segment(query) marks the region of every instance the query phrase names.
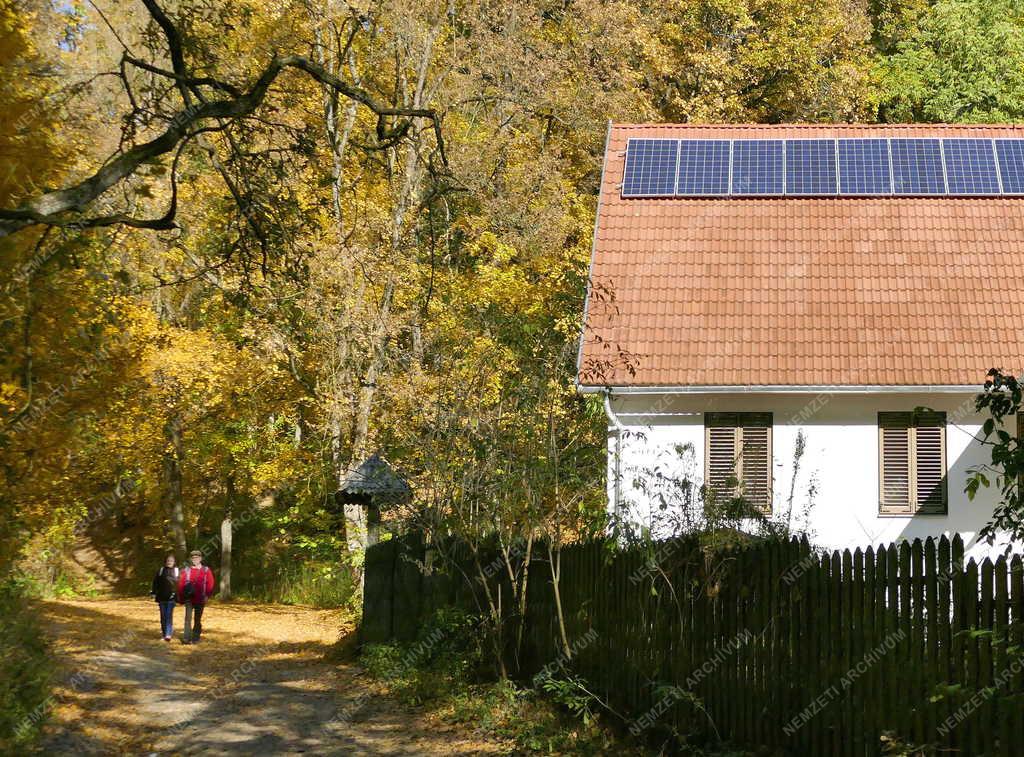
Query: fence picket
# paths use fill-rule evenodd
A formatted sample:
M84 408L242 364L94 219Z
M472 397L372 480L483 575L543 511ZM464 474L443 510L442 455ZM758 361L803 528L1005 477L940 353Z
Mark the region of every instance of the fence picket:
M978 664L979 660L977 640L973 633L977 629L978 619L978 565L972 557L967 565L963 587L964 619L965 624L963 632L966 670L964 682L971 689L976 688L979 682ZM963 739L969 753L977 753L979 731L978 724L978 713L976 709L969 713L960 728L963 732Z
M869 545L864 554L864 578L861 602L863 637L863 648L874 649L878 638L874 609L876 572L875 550ZM863 736L879 732L880 718L878 695L880 684L879 665L872 665L865 678L865 687L862 703L864 714ZM873 753L873 745L871 741L862 739L863 747L861 755Z
M1010 644L1018 650L1024 648L1024 562L1020 555L1014 555L1010 562L1009 574L1010 592L1010 612L1011 624L1009 628ZM1019 702L1009 704L1011 716L1008 720L1009 732L1018 737L1020 733L1024 733L1024 705ZM1017 665L1015 671L1011 671L1010 681L1008 685L1009 693L1020 697L1024 696L1024 666Z
M992 629L994 616L993 597L994 567L990 559L985 558L980 565L980 576L981 580L978 623L979 629ZM978 687L990 687L993 682L993 638L988 635L978 636ZM994 710L992 698L987 698L978 709L977 727L975 733L976 743L983 751L985 744L984 739L987 734L999 733L993 714Z
M1024 564L1020 558L963 562L963 539L957 537L813 555L806 540L751 543L709 558L696 540L679 539L654 550L659 568L647 570L649 552L598 541L563 548L561 586L569 645L595 632L598 636L576 650L571 666L609 703L629 717L640 717L664 696L660 684L687 686L703 701L708 717L680 698L658 721L685 734L713 734L708 716L728 742L797 754L876 755L881 749L880 734L890 730L907 740L967 754L1015 755L1024 725L1024 673L1007 648L1024 646ZM472 576L473 554L463 545L444 541L432 543L433 572L416 573L427 548L417 535L376 544L367 551L362 639L369 644L403 639L438 607L451 603L470 612L478 611L481 586L460 581L458 570L443 569L453 561ZM562 652L546 545L537 544L529 578L520 673L532 676ZM488 582L511 620L518 622L507 575L502 570ZM928 702L938 684L958 684L959 694ZM496 555L482 549L479 557L488 565ZM888 643L883 653L866 657Z
M923 672L924 689L921 693L921 706L923 710L923 725L924 733L929 735L935 732L937 724L935 718L936 707L928 700L933 687L941 681L938 660L938 616L939 610L937 569L938 571L938 558L935 540L929 539L925 542L924 563L925 573L924 577L925 649L924 653L925 661Z
M813 583L814 602L812 607L813 619L812 627L816 630L815 643L811 646L814 652L813 669L814 673L813 686L808 697L800 705L805 708L824 691L828 677L828 645L827 630L829 613L827 587L827 580L830 558L826 555L819 555L810 569ZM812 732L814 745L813 754L826 754L828 747L828 732L821 720L812 720L806 727Z
M1005 557L1000 557L996 562L994 568L994 606L993 627L996 639L993 651L993 668L997 679L1004 675L1008 665L1007 645L1009 641L1009 615L1008 566ZM996 753L1002 757L1008 757L1011 753L1011 732L1009 728L1009 722L1012 718L1011 708L1002 699L995 699L993 716L999 733L999 745Z
M907 676L911 689L910 696L913 703L913 739L915 743L923 743L925 738L924 725L924 711L928 701L925 683L925 632L924 599L925 588L923 547L921 539L914 539L911 545L911 565L910 582L911 620L909 633L910 655L910 669Z
M880 545L876 555L876 567L874 609L875 635L873 649L882 642L888 631L888 616L886 610L888 583L888 574L889 550L884 545ZM888 686L880 685L877 690L878 703L876 729L875 733L879 733L886 729L890 721L891 712L889 690ZM880 683L885 683L885 677L880 673L878 677Z
M943 534L938 543L937 557L938 627L938 647L937 668L935 684L954 680L951 660L953 606L952 591L954 577L951 546L950 540ZM936 704L936 724L942 724L953 710L946 699L940 699Z

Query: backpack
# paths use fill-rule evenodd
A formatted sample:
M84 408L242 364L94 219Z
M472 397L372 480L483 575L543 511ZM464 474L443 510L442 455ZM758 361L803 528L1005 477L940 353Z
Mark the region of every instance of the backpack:
M190 567L185 568L186 574L186 581L182 591L184 601L191 601L196 593L196 588L192 580L192 576L191 572L194 568ZM203 581L203 590L201 594L204 600L206 599L205 592L205 577L208 571L208 567L204 565L200 567L200 576Z
M166 588L170 590L170 600L174 600L177 592L177 586L179 575L179 568L176 566L170 569L165 566L159 569L154 580L154 590L152 593L156 594L159 601L159 593L157 590L158 585L163 582ZM164 572L169 570L171 572Z

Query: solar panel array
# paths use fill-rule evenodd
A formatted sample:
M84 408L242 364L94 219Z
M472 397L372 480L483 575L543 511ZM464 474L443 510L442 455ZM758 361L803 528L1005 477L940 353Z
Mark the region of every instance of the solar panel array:
M628 141L621 195L625 197L720 196L870 196L874 195L923 196L946 195L965 196L1024 195L1024 139L954 138L734 139L657 139L647 138Z

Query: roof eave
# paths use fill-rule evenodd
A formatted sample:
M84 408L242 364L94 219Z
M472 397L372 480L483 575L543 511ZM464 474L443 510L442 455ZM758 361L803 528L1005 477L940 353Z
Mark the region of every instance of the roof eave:
M973 384L963 385L695 385L673 386L616 386L584 385L577 382L577 388L580 393L587 394L608 393L622 395L691 394L803 394L816 393L835 394L846 393L850 394L917 393L946 393L951 394L982 393L982 386Z

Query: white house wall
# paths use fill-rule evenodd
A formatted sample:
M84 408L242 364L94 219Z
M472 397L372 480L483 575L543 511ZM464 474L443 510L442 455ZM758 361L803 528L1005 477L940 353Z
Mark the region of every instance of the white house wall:
M977 541L978 530L987 522L998 500L998 488L981 489L972 502L964 492L969 469L989 460L989 450L976 440L985 418L974 411L974 394L933 394L761 394L715 394L613 395L610 407L624 431L620 434L609 424L609 500L613 508L616 498L625 517L647 526L665 516L650 492L657 477L691 477L699 487L703 480L705 447L703 416L705 412L773 412L773 513L784 518L793 482L794 451L799 430L804 432L806 446L793 493L793 527L807 531L813 544L831 549L851 548L958 532L963 536L968 556L981 557L1002 551ZM946 443L947 449L948 515L879 516L878 449L877 412L882 411L910 411L918 407L926 407L947 413ZM678 447L692 446L688 463L677 454ZM813 503L805 521L799 514L809 498ZM816 487L813 497L807 497L812 484Z

